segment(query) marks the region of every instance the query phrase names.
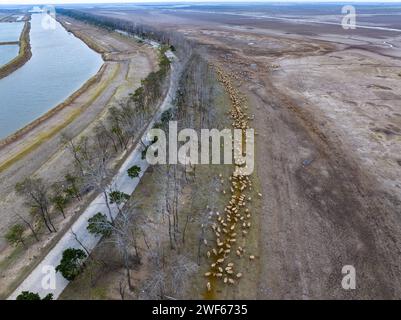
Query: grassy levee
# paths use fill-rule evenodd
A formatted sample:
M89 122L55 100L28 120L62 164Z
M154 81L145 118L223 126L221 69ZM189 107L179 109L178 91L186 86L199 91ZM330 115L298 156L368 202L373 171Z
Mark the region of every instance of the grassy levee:
M42 144L50 139L58 132L74 121L84 110L92 104L115 78L119 71L120 67L118 65L110 77L98 87L96 91L86 103L72 112L70 114L63 123L54 127L47 131L42 132L30 145L24 148L4 162L0 164L0 172L4 171L16 162L37 148ZM58 112L71 103L84 92L93 84L100 79L104 71L104 66L102 66L101 71L90 79L78 90L65 101L45 114L3 141L0 145L0 148L16 140L51 117Z
M32 56L30 42L30 30L31 26L30 21L26 21L24 27L20 36L19 45L20 45L19 52L18 56L6 64L0 67L0 79L4 78L24 65Z
M71 113L67 119L61 124L48 131L44 132L40 135L28 146L23 149L3 163L0 163L0 172L5 170L41 145L43 143L48 140L58 132L74 121L79 115L83 111L100 96L100 95L115 78L121 68L118 66L107 80L99 86L94 94L83 106ZM105 69L104 63L96 75L92 77L80 88L71 95L63 102L43 115L11 135L0 141L0 149L19 139L63 109L70 104L83 93L89 89L92 85L101 80ZM105 52L103 48L93 45L89 38L85 37L79 37L73 34L83 41L92 49L99 53L103 56ZM27 33L28 39L29 50L30 52L29 37L29 29ZM68 31L70 31L65 24L59 21ZM26 23L30 23L27 20Z
M70 221L61 228L51 241L48 242L38 253L31 262L25 265L19 273L17 277L3 290L0 293L0 300L4 300L11 295L13 291L17 289L22 282L38 265L46 256L53 248L64 235L70 229L73 224L82 213L89 204L96 198L97 194L94 193L89 196L83 200L84 202L81 210L79 210L71 217ZM0 262L0 269L4 269L14 263L18 259L25 249L21 246L18 246L6 259ZM32 243L35 241L32 235L27 240L28 243Z
M2 164L0 164L0 172L7 168L43 143L75 119L86 107L90 106L93 102L114 80L118 76L121 71L121 64L116 64L108 63L103 65L101 71L111 66L113 69L108 71L108 77L98 84L94 91L96 91L84 105L68 113L67 118L63 123L37 135L29 146L28 146ZM46 245L33 260L18 271L17 277L11 281L3 291L0 290L0 299L8 297L18 286L35 268L50 251L59 240L72 225L93 199L96 195L94 193L89 195L82 205L80 211L73 216L67 224L67 227L63 227L54 238L49 241ZM141 133L128 149L117 156L117 158L113 158L113 173L117 170L139 141L143 132ZM167 93L167 85L169 77L168 68L162 68L164 72L164 76L161 87L161 96L155 102L154 108L158 106L160 101L162 101ZM6 260L0 262L0 267L6 268L14 263L22 253L20 246L12 252ZM49 111L44 117L49 117L55 112L58 107L62 108L70 102L66 101L56 108ZM153 72L144 79L151 79L155 72ZM99 71L97 75L101 80L102 76ZM112 96L114 96L118 88L116 88ZM160 64L165 61L162 58ZM79 90L86 90L83 87ZM44 122L39 119L36 121ZM108 105L109 101L104 105ZM142 130L145 131L145 126ZM85 37L80 40L86 39Z
M91 89L90 98L81 106L74 108L65 110L62 123L46 128L40 132L34 132L34 136L27 141L27 145L22 147L23 149L18 151L0 164L0 172L8 168L47 141L53 137L68 124L72 122L104 92L121 72L121 64L116 64L111 62L104 64L99 72L67 100L12 136L7 138L8 142L0 142L0 149L4 147L4 143L9 143L29 134L33 128L41 124L56 113L70 104L83 90L87 90L87 86L91 86L91 81L95 81L96 87ZM67 226L60 229L58 233L38 254L34 259L18 270L16 277L5 286L4 291L0 290L0 299L9 296L18 286L35 268L50 251L76 219L93 199L94 194L89 194L86 202L80 206L80 211L72 217ZM149 113L149 120L153 118L153 114L167 93L167 85L169 77L169 70L170 64L164 54L164 51L160 50L160 57L159 66L144 79L141 81L142 86L157 89L160 94L157 99L151 101L151 107ZM138 143L143 131L128 149L117 155L112 161L113 170L117 170L129 154L133 147ZM12 252L6 260L0 262L0 267L6 268L14 263L22 254L19 247ZM97 46L93 40L83 34L79 37L74 31L74 35L84 41L91 48L100 53L105 50L101 46ZM160 79L160 83L156 81L158 85L154 83L155 79ZM112 97L119 88L120 87L116 87ZM101 74L106 72L106 76ZM99 81L95 80L97 76ZM108 105L109 101L104 104Z
M93 201L97 194L91 194L89 197L85 198L82 207L70 220L44 248L35 258L32 262L26 265L21 271L18 276L4 291L0 293L0 299L6 299L18 286L37 266L70 228L86 207ZM120 66L117 65L110 78L106 81L97 89L95 94L80 108L71 113L67 120L60 125L45 133L44 134L40 141L36 142L16 156L13 161L17 161L42 143L46 141L46 137L56 133L64 127L76 119L76 117L100 95L106 87L110 84L120 71ZM19 257L21 253L21 247L17 247L6 260L0 262L0 269L13 263L13 261ZM2 169L2 166L0 166L0 173ZM8 164L12 166L12 163Z

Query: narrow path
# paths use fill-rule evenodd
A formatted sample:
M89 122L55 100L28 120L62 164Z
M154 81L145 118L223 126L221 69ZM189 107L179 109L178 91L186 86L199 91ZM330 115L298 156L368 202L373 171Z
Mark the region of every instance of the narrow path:
M107 208L102 194L99 194L72 226L70 231L65 234L43 260L11 295L8 299L14 299L23 291L37 292L42 297L52 292L55 299L58 297L69 283L60 273L56 273L55 285L54 289L45 288L42 284L48 266L55 267L59 264L64 250L68 248L81 248L71 231L72 230L77 236L79 240L90 253L96 246L101 238L89 233L86 228L88 219L98 212L107 212ZM114 190L118 190L131 195L136 188L143 174L146 170L148 166L146 159L142 159L143 146L139 141L137 145L127 158L110 184L109 189ZM171 67L171 71L169 89L165 98L161 103L158 111L148 125L141 139L146 144L151 141L147 138L149 131L159 119L162 113L166 110L170 108L177 88L179 74L181 69L177 65L178 61L172 52L168 52L168 57L174 57ZM132 179L127 175L127 170L134 165L141 167L141 172L138 178ZM116 205L110 205L113 217L117 217L118 209Z

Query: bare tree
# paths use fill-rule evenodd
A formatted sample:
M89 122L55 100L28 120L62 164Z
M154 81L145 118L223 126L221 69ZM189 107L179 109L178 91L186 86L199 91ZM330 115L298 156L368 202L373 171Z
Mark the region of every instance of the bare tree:
M121 300L125 300L125 293L126 285L123 279L122 278L119 282L119 292L121 299Z
M31 222L27 219L22 216L23 215L17 214L18 217L27 225L30 230L31 230L32 234L37 242L39 241L39 239L36 231L32 222Z
M167 165L166 175L167 179L165 196L166 210L168 215L170 244L170 248L174 249L177 243L178 239L178 234L180 233L179 226L179 217L178 206L179 188L177 166L173 165Z
M118 148L116 140L113 134L103 122L102 122L98 124L95 130L97 133L98 137L100 137L106 141L110 141L112 144L115 152L119 151L118 150Z
M17 193L22 196L26 199L26 204L38 213L41 217L49 232L55 232L57 231L51 220L49 209L49 194L48 189L41 179L35 178L26 178L25 180L17 184L15 188Z
M78 148L71 152L75 153L74 155L75 163L82 175L83 184L88 188L93 188L98 192L103 194L105 203L108 209L109 217L112 222L114 221L109 203L108 190L108 185L111 175L107 165L110 158L110 154L108 151L107 144L100 141L101 137L97 136L91 144L88 139L82 138Z
M81 159L80 154L82 150L81 151L81 146L82 140L78 142L79 143L74 142L74 138L70 136L65 133L63 133L61 137L61 143L66 146L67 149L69 150L77 164L77 168L81 171L81 175L83 175L83 164L81 163Z
M63 190L67 195L80 201L82 200L80 188L81 180L82 179L71 173L68 173L65 177L65 184L66 184L63 189Z
M126 276L129 289L132 291L134 287L131 280L131 268L133 259L133 255L131 254L131 250L132 246L135 250L136 261L140 261L139 252L136 241L135 222L136 224L135 217L129 209L123 208L120 213L118 217L111 226L113 232L110 241L115 245L119 252L126 272Z
M156 247L151 256L152 266L157 272L153 273L151 278L148 278L142 290L142 298L149 299L182 299L185 295L185 291L187 287L189 277L195 273L198 269L198 266L190 259L184 255L179 255L172 257L173 263L166 264L164 261L163 252L160 247Z
M71 227L70 231L74 238L77 242L84 250L89 258L90 255L90 252L89 251L86 247L78 237L78 235L74 232L72 228Z
M56 210L60 212L65 219L65 209L67 205L68 201L68 198L64 191L64 189L61 183L54 183L52 186L50 200Z
M123 129L123 125L120 110L115 106L114 106L109 109L109 116L108 120L110 124L111 128L111 132L116 138L120 145L121 149L127 149L128 145L128 142L125 133Z

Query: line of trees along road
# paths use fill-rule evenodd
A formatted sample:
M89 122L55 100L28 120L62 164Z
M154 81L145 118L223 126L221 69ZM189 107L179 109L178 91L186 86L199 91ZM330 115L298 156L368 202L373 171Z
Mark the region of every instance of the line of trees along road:
M167 87L166 80L169 74L170 66L170 61L165 54L170 47L163 44L159 49L159 61L158 70L151 73L141 82L141 86L116 105L109 109L107 119L99 122L91 135L77 138L63 134L60 142L71 155L73 161L72 170L65 175L63 180L51 184L42 179L34 177L29 177L18 183L15 187L17 194L24 198L25 204L29 210L30 215L19 215L21 222L12 226L5 237L11 245L25 245L24 236L26 229L30 230L36 241L40 241L41 227L44 226L49 233L57 233L57 228L54 222L55 212L65 218L71 203L81 202L91 191L103 195L109 212L96 214L89 223L88 228L89 232L106 236L114 235L110 237L121 255L122 262L126 269L128 285L132 288L130 272L130 266L132 259L130 249L132 245L135 249L135 260L140 259L136 247L135 219L130 211L124 209L124 205L130 196L116 190L110 190L108 186L113 174L113 161L123 152L134 146L140 138L142 132L152 118ZM57 268L67 279L72 280L77 276L84 266L82 262L89 254L84 251L70 251L74 248L68 248L63 255L63 259ZM113 203L117 204L119 209L119 215L118 219L113 219L110 207ZM139 176L140 168L133 168L127 172L133 180ZM32 298L35 293L28 293L25 298Z
M108 190L108 183L112 175L110 164L115 156L130 148L137 139L141 130L154 114L159 101L165 90L165 80L169 74L170 62L164 53L170 48L174 48L183 61L187 61L195 54L194 43L177 33L157 30L152 27L112 18L96 16L83 11L58 9L59 13L111 30L119 30L164 43L159 52L159 69L142 81L141 86L128 97L110 109L107 120L99 123L93 135L79 138L64 136L61 143L69 150L74 162L74 168L56 185L48 186L45 181L31 178L46 195L40 198L45 205L38 205L28 193L19 193L26 198L28 207L35 208L35 212L43 206L45 214L35 215L48 223L48 232L55 232L51 225L53 211L64 216L70 203L82 201L89 192L94 191L103 195L106 204L117 203L120 213L113 221L110 212L99 212L88 220L87 230L91 233L104 237L105 243L111 243L117 250L120 261L126 272L126 281L120 283L120 293L123 300L126 282L130 290L134 289L130 274L133 262L140 263L141 253L137 243L138 235L142 235L148 249L153 247L147 256L154 268L160 271L151 277L140 291L144 296L165 299L167 294L179 297L186 284L187 275L195 273L200 263L201 248L205 242L208 215L203 213L192 222L190 215L182 216L177 206L183 187L192 181L186 171L172 167L166 170L168 188L165 195L165 211L168 228L170 251L166 252L161 235L157 233L147 234L147 227L140 224L140 217L137 210L133 210L129 205L124 206L129 197L117 190ZM191 69L181 77L175 111L164 113L160 122L154 126L163 126L175 116L185 125L210 125L209 120L210 110L204 110L203 105L209 103L204 86L209 71L207 62L202 60L198 54L190 63ZM85 266L80 258L90 256L85 270L92 269L88 266L91 262L103 264L97 257L93 257L83 248L73 252L68 248L58 269L68 277L75 278ZM185 238L187 227L194 223L201 223L196 257L191 258L182 252L186 244ZM128 175L135 180L138 176L140 168L135 166L127 170ZM200 119L194 117L185 111L185 106L188 102ZM21 243L17 228L13 237L15 243ZM174 264L166 264L166 256L174 256ZM191 92L187 92L185 88L190 77ZM183 101L183 96L191 97L191 101ZM193 169L193 180L196 175ZM31 180L27 185L33 185Z
M138 37L153 40L166 45L176 50L177 56L183 59L190 56L196 46L196 41L187 38L181 33L171 30L165 30L146 24L135 21L130 21L112 17L97 15L86 11L80 10L57 8L57 13L74 18L101 27L105 28L111 31L118 30L124 31L130 34L137 35Z

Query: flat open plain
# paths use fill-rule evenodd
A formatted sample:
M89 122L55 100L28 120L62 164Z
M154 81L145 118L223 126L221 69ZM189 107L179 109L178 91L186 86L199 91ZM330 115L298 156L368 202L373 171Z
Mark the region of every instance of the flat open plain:
M340 25L295 22L265 18L254 18L262 13L244 12L237 8L232 10L244 16L222 13L225 9L211 10L186 9L166 10L128 10L98 9L97 15L117 17L121 19L150 23L166 30L177 30L204 47L208 61L221 66L236 77L238 86L248 99L250 114L254 115L253 125L257 131L256 152L256 174L260 182L263 198L261 208L257 213L259 221L258 240L258 267L254 270L257 280L250 286L217 297L306 299L313 298L401 298L400 250L401 246L400 202L401 198L401 88L399 84L401 77L401 32L364 28L353 30L343 30ZM354 265L357 273L357 290L346 291L341 288L342 265ZM368 25L398 29L398 24L382 25L383 20L367 14L360 23L368 21ZM307 19L326 20L317 12L308 15ZM302 16L300 12L291 12L291 18Z
M205 210L222 210L227 197L221 192L229 176L223 169L200 168L192 182L185 174L186 183L176 202L188 233L183 257L179 251L170 249L164 210L171 176L158 166L147 171L132 198L140 203L143 238L139 244L143 258L133 269L134 289L127 298L141 298L141 288L163 273L155 261L156 251L163 247L168 253L163 261L163 272L168 273L190 256L194 262L202 247L202 257L197 260L200 272L186 278L188 288L173 298L307 299L401 299L401 85L401 26L399 22L400 9L364 8L359 12L356 31L341 28L341 6L290 6L286 7L212 6L176 8L164 6L144 7L98 7L82 10L98 17L110 17L127 22L150 25L166 32L177 32L192 40L198 56L191 59L180 87L182 96L189 95L191 104L184 113L189 124L204 116L209 124L229 125L229 99L211 71L200 62L205 61L230 75L236 88L245 96L249 123L256 131L256 154L253 193L260 192L252 204L252 223L246 248L253 258L239 261L245 276L234 286L216 284L212 294L207 295L204 273L209 270L206 253L210 245L199 240L199 214ZM35 175L57 180L71 162L65 151L57 148L60 136L58 130L53 134L52 127L63 126L63 130L77 135L88 131L104 113L105 108L131 91L147 73L155 68L155 54L150 48L123 37L61 16L60 21L90 46L103 54L105 64L97 78L84 92L54 115L19 139L0 149L0 166L7 164L0 172L0 191L1 233L13 222L16 214L24 210L22 202L12 191L15 183L27 175ZM124 273L115 248L105 241L94 251L94 256L108 261L109 268L88 269L68 286L61 298L68 299L85 298L120 299ZM32 246L24 259L17 259L15 264L3 263L0 287L10 284L10 274L20 272L27 259L34 259L36 247ZM356 268L357 290L344 290L341 285L343 265L352 265ZM24 153L50 130L52 134L30 152ZM64 127L63 123L78 109L78 118ZM205 116L198 101L208 101ZM156 238L154 248L147 243L146 236ZM5 244L1 256L6 257L10 250ZM210 94L196 95L202 89Z

